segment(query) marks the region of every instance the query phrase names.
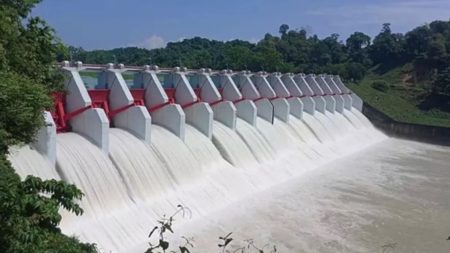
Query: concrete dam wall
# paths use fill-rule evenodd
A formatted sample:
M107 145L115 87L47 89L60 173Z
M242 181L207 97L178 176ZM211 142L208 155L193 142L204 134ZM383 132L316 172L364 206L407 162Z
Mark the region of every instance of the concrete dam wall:
M412 140L434 144L441 145L450 146L450 128L446 127L433 126L409 123L401 122L397 121L380 111L368 104L364 103L362 112L376 127L384 132L388 135L394 137Z

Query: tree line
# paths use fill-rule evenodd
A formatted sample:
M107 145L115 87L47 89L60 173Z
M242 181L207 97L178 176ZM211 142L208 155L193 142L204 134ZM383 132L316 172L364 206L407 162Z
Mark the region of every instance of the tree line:
M422 25L404 34L392 32L389 22L383 24L380 33L373 38L361 32L352 33L345 41L340 40L340 36L336 33L322 39L315 35L309 35L305 29L291 29L286 23L280 26L278 35L266 34L263 39L256 43L240 40L226 41L226 42L197 37L177 42L169 42L165 48L149 50L135 47L118 48L110 50L99 50L87 51L82 48L69 47L67 54L71 59L91 63L103 64L111 62L116 62L133 65L156 64L163 67L185 66L189 68L195 68L208 67L216 69L223 69L227 68L239 70L246 69L253 71L271 71L317 73L325 73L338 74L348 80L359 81L364 77L368 70L377 66L381 69L390 69L405 63L410 62L414 64L414 77L418 81L426 80L431 82L447 78L450 65L450 21L435 21L428 24ZM449 93L448 88L438 84L437 91Z

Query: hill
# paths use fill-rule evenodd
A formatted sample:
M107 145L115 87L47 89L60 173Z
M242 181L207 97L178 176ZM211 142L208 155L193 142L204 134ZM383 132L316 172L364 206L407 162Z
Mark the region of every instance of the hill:
M450 110L442 105L448 104L448 98L437 98L421 85L411 81L411 77L414 72L410 63L394 68L382 74L378 73L375 68L369 70L363 80L357 83L351 83L347 85L369 104L385 113L392 118L402 122L437 126L450 127ZM382 83L381 88L373 84Z

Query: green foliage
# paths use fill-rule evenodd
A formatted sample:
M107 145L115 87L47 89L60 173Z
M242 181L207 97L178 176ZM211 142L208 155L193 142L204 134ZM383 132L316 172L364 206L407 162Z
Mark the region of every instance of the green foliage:
M39 253L44 252L53 253L85 253L96 252L94 245L80 243L76 238L71 238L62 234L58 227L61 220L60 209L65 209L80 216L83 211L77 203L83 195L75 186L67 184L61 181L52 180L44 181L35 177L28 177L22 182L6 158L9 146L32 141L38 129L42 127L44 123L42 115L43 110L52 106L48 94L53 90L61 88L61 77L55 70L55 56L65 57L67 49L54 37L54 32L44 21L37 17L27 18L32 8L40 1L35 0L0 1L0 138L0 253Z
M447 68L443 70L438 73L436 78L433 83L433 88L435 93L447 96L450 100L450 67Z
M367 35L363 33L359 32L355 32L348 38L346 42L346 46L348 51L349 57L352 62L359 63L365 66L366 67L368 67L372 65L372 61L369 57L369 53L368 50L371 42L371 38Z
M227 68L240 70L245 69L256 71L311 72L325 72L339 74L358 80L362 77L360 72L365 73L366 68L364 64L368 64L366 49L362 49L364 58L360 60L364 67L363 71L359 67L357 75L349 74L348 69L354 70L355 65L347 67L349 56L345 45L339 39L339 35L333 34L321 40L316 36L308 37L305 30L290 30L288 25L281 25L279 37L267 33L261 41L255 44L239 40L223 42L196 37L178 42L172 42L167 44L166 48L150 50L133 47L108 50L96 50L88 52L80 48L69 47L71 60L79 60L85 62L103 64L115 61L130 65L156 64L163 67L185 66L191 68L210 67L216 69L223 69Z
M389 86L385 81L381 80L376 80L378 81L373 81L371 85L371 87L382 92L387 92L389 90Z
M50 90L56 87L59 77L54 70L55 53L59 45L54 38L53 30L46 25L44 21L36 17L24 20L33 7L40 1L36 0L24 0L20 1L1 1L0 6L0 87L0 105L2 109L0 113L0 152L5 153L8 146L22 142L30 142L36 131L43 125L42 114L43 109L49 107L50 103L47 95Z
M170 244L165 237L166 232L174 233L173 228L173 223L177 215L181 215L183 218L187 216L191 216L191 212L190 209L179 204L176 211L171 216L167 217L164 215L161 219L157 221L158 225L154 227L151 231L148 236L150 240L156 240L156 243L149 242L149 248L144 252L147 253L165 252L170 249ZM190 238L182 237L185 241L184 245L178 246L179 252L184 253L188 253L190 252L189 248L193 248L194 246L192 242L193 240ZM178 251L172 250L169 252L176 252Z
M346 74L345 74L342 76L348 80L357 81L358 81L362 79L365 76L367 69L363 64L359 63L353 63L353 62L345 65L346 67Z
M12 73L4 73L0 72L0 108L3 108L0 111L0 152L5 154L8 146L20 143L26 143L31 142L37 130L43 126L43 121L42 112L44 108L49 107L51 103L47 94L47 90L41 85L35 81L29 79Z
M389 66L395 65L402 62L404 60L405 46L405 42L403 34L397 33L392 33L389 22L383 25L382 31L374 38L373 43L370 48L370 52L372 61L376 64L385 64Z
M40 0L22 0L20 1L2 1L0 4L0 71L5 72L13 72L26 77L50 89L60 89L59 84L62 78L55 70L54 64L57 54L64 50L62 49L63 45L54 37L54 30L47 25L42 19L36 17L25 19L30 12L34 5L40 2Z
M4 155L0 155L0 252L9 253L65 252L70 253L95 252L94 245L80 243L74 238L70 238L61 234L59 228L57 227L61 220L59 209L63 208L80 215L83 211L76 202L81 199L82 194L74 185L70 185L61 181L52 180L44 181L38 178L29 176L22 182L19 177L14 171Z
M151 230L149 234L149 247L144 253L160 253L164 252L178 253L176 252L185 253L190 253L194 246L194 239L192 238L182 237L184 244L170 250L171 244L166 238L165 234L169 232L173 234L173 224L176 216L180 215L184 218L191 215L190 209L179 204L176 211L171 216L167 217L164 215L161 219L157 221L158 225ZM221 253L249 253L254 252L263 253L265 252L274 253L278 252L276 246L267 244L262 247L258 247L255 243L253 239L248 239L243 241L244 245L240 244L232 245L232 242L237 242L231 237L232 233L229 233L225 236L220 236L218 246ZM271 251L265 251L267 247Z
M436 107L422 108L421 105L428 100L428 92L426 88L416 87L405 81L405 76L410 75L413 66L404 65L388 71L380 75L376 68L371 69L361 82L355 83L347 83L347 85L367 103L382 111L394 119L403 122L429 125L450 127L450 113L447 111L434 108ZM371 84L375 81L383 81L389 84L389 92L383 92L373 88ZM447 104L450 99L447 98Z

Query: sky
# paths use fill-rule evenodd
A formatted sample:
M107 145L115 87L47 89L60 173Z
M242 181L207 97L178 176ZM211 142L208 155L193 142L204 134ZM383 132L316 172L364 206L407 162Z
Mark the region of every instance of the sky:
M322 38L334 33L340 34L342 41L355 31L363 32L373 37L379 32L383 23L392 23L391 27L394 32L406 32L417 26L436 20L450 20L450 0L335 0L331 1L319 0L312 1L302 0L161 0L44 0L32 12L32 16L42 16L56 31L58 36L68 45L80 46L87 50L98 49L107 49L130 46L136 46L150 49L164 47L167 42L180 40L197 36L220 40L240 39L255 42L261 39L266 33L277 34L280 24L288 24L291 29L305 28L311 34L316 34Z

